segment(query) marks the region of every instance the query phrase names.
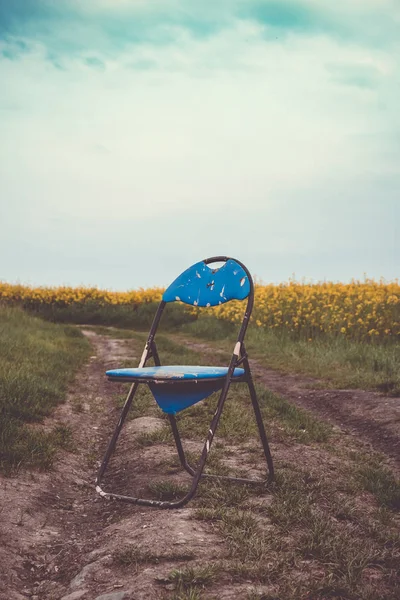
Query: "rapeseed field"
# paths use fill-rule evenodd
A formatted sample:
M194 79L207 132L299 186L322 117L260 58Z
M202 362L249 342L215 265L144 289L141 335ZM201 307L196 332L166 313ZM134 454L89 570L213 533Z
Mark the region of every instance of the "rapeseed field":
M374 339L379 340L398 339L400 335L400 285L398 281L388 282L368 279L364 281L354 281L348 284L327 282L314 284L291 281L277 285L256 285L255 302L253 313L253 321L258 327L287 332L311 340L322 334L337 334L355 340L363 340ZM120 307L137 309L147 304L160 302L164 289L158 287L124 292L116 292L94 288L76 287L31 287L0 282L0 303L20 306L28 310L40 313L46 308L66 309L70 308L103 309ZM233 301L199 313L211 312L218 318L232 322L239 322L243 314L243 306L241 302ZM198 309L188 307L188 311Z

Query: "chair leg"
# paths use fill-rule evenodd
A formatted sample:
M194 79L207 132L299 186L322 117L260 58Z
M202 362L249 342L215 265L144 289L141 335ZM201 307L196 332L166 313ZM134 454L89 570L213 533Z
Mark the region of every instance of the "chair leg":
M272 459L264 427L256 393L249 370L248 384L253 407L263 448L269 471L268 480L259 480L207 474L203 473L204 468L219 421L229 388L229 384L223 389L205 441L199 463L195 470L187 461L174 415L168 415L180 461L185 470L193 477L191 488L184 497L176 501L168 501L152 500L105 492L100 486L101 481L127 415L138 386L137 382L132 386L128 395L119 420L106 452L96 480L96 490L103 498L114 499L137 505L149 506L168 509L180 508L192 499L196 492L201 477L229 481L237 483L264 485L272 480L274 475Z
M194 470L187 464L176 423L175 417L171 414L170 420L174 435L180 460L187 470L193 477L191 487L187 494L182 498L176 501L163 501L146 499L106 492L100 487L101 477L107 465L108 459L115 445L118 434L112 447L110 443L96 482L96 489L101 496L107 499L114 499L137 505L148 506L169 509L180 508L186 504L195 495L210 448L211 426L203 448L202 456L196 470ZM214 426L214 432L218 423L220 414L216 414L213 420ZM121 417L116 430L116 432L121 421ZM111 441L113 441L115 436L115 432Z
M112 437L109 443L105 454L96 478L96 490L100 496L106 499L115 499L138 505L149 506L154 506L162 508L177 508L187 502L194 493L195 491L188 497L176 502L166 502L148 499L144 499L106 492L101 487L102 479L109 462L111 456L114 450L122 428L132 403L134 396L140 383L134 383L130 389L120 416Z
M190 475L194 476L196 470L192 468L187 461L181 440L175 416L172 414L168 414L169 420L173 434L175 443L180 461L182 466Z
M110 458L114 450L122 428L130 408L138 387L139 383L133 383L129 391L118 422L108 446L96 478L96 485L100 485L99 484L107 467Z
M108 447L96 480L96 490L101 497L108 499L114 499L137 505L148 506L170 509L182 507L195 495L210 449L228 391L230 381L223 387L216 411L212 420L197 469L193 470L187 463L176 424L175 417L171 415L170 420L176 443L179 456L182 464L186 465L186 469L193 477L191 487L187 494L182 498L176 501L165 501L145 499L106 492L101 488L101 480L107 466L110 457L114 449L121 429L128 412L138 385L134 384L131 388L126 401L118 423Z
M249 391L255 415L260 437L264 452L268 468L268 475L267 479L258 480L246 478L240 478L231 476L215 475L206 473L202 473L201 478L206 478L231 481L237 483L257 485L264 485L272 481L274 477L274 471L273 462L263 422L254 384L250 375L248 382ZM169 414L169 419L180 461L182 466L193 477L196 472L195 468L188 463L182 444L175 416Z
M250 373L248 381L248 385L253 408L255 415L260 437L264 452L268 468L268 476L267 481L269 482L273 481L274 477L274 470L273 461L270 450L261 413L255 388L252 378Z

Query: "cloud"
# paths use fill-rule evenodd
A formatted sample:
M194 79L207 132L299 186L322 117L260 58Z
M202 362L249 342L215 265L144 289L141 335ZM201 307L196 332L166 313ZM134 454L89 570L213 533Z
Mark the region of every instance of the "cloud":
M265 25L267 29L284 36L292 34L307 36L317 36L324 35L347 43L368 46L386 47L398 44L398 28L400 21L400 6L393 0L384 0L380 2L373 0L353 0L349 2L334 3L322 2L318 0L260 0L246 3L240 13L245 18L252 18L256 21Z
M345 85L357 87L364 89L375 89L379 86L381 79L385 76L375 66L367 65L361 63L352 65L344 64L337 64L327 65L327 69L332 76L333 81Z
M59 0L55 2L48 0L0 0L0 38L21 40L25 43L38 40L48 49L50 59L56 55L58 60L62 57L83 54L93 51L100 52L109 57L115 57L131 45L146 44L166 46L175 45L184 34L197 39L208 39L232 28L236 22L249 23L261 28L265 39L273 41L279 39L284 40L293 36L324 36L362 46L391 47L398 44L398 30L400 23L400 7L396 0L353 0L347 3L322 3L318 0L227 0L198 2L194 0L157 0L152 2L103 0Z
M382 42L369 33L369 20L376 16L376 29L398 15L388 0L381 6L371 0L332 7L318 2L184 2L46 1L0 2L0 79L7 82L0 99L0 208L4 234L0 240L0 254L13 255L0 277L44 283L96 283L120 288L166 282L176 274L176 265L213 254L230 253L244 259L262 279L284 279L291 275L340 278L360 276L374 264L375 275L395 276L400 259L395 227L399 223L400 155L398 115L399 67L393 39ZM357 14L366 25L364 35L345 33L361 29ZM163 263L171 264L170 271L164 274Z
M105 63L101 60L98 58L93 56L89 56L89 57L84 58L84 63L90 67L94 68L95 69L103 71L105 68Z

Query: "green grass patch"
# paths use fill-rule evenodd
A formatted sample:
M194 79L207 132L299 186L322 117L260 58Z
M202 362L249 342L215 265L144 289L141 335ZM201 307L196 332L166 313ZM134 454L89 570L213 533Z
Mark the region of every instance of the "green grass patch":
M243 399L239 392L239 387L237 384L228 395L217 431L217 437L227 439L231 442L245 441L255 436L257 431L255 421L250 411L243 411ZM220 394L216 393L199 403L177 414L177 420L179 429L183 437L200 440L205 439L211 420L215 411L219 395Z
M321 498L322 493L321 488L321 480L311 476L309 474L295 471L291 469L281 469L276 473L276 477L273 489L273 500L271 504L266 510L268 516L273 524L278 525L281 531L288 533L297 525L309 525L313 518L313 505L317 503Z
M170 552L165 552L163 553L151 551L149 549L136 545L131 544L116 551L113 556L114 562L121 565L133 567L136 571L138 569L139 565L147 563L154 564L159 564L160 562L179 561L189 561L195 559L195 556L193 552L184 550L178 551L171 550Z
M312 340L295 338L285 331L277 330L270 330L250 324L246 338L246 346L251 358L256 358L266 366L288 372L296 372L327 380L333 387L375 389L390 395L400 395L400 344L394 340L384 344L373 340L369 343L349 339L337 334L326 334ZM184 324L179 331L192 338L208 340L224 350L231 351L233 342L237 336L238 326L217 319L211 316L204 316L191 323Z
M321 442L326 442L332 433L332 429L330 425L315 417L310 413L302 409L297 407L281 396L270 391L262 386L258 386L257 392L262 411L263 416L268 423L269 419L277 419L285 431L286 435L297 441L304 443Z
M181 499L188 491L188 487L169 480L160 480L158 481L153 481L147 486L150 493L155 496L159 500L163 500L167 501Z
M133 419L144 416L149 415L152 408L155 408L155 402L153 397L147 385L140 385L137 390L132 404L130 410L128 414L128 419ZM117 397L117 407L122 409L125 403L127 394L130 388L130 384L125 385L126 393Z
M400 481L396 479L391 471L383 466L376 460L371 460L359 465L356 471L356 475L363 489L373 494L380 505L395 511L400 511Z
M304 340L296 340L281 332L277 333L259 328L251 327L247 339L247 347L252 356L256 357L268 366L288 372L298 372L308 374L318 378L329 380L333 386L344 388L355 388L376 389L390 395L400 395L400 343L383 344L355 341L336 335L326 335L311 342Z
M155 430L151 432L147 432L137 435L136 442L139 446L144 447L151 446L157 444L169 443L173 441L173 437L171 429L169 425Z
M102 305L95 301L88 300L84 303L78 302L63 306L54 304L36 303L25 308L32 314L53 322L64 323L111 326L121 328L131 328L142 331L150 329L153 320L158 306L158 302L147 302L137 305L130 304ZM198 318L181 303L173 303L165 308L160 325L160 330L173 331L183 324L189 323Z
M194 337L212 341L220 341L227 338L234 340L238 333L238 325L236 325L227 321L210 316L200 316L198 319L190 323L184 324L181 325L180 330L183 333Z
M70 433L61 427L56 428L52 431L44 431L35 423L39 423L52 412L56 405L64 400L67 388L80 365L84 362L89 353L90 345L81 333L76 328L48 323L27 314L20 309L0 307L0 335L2 342L0 346L0 468L7 473L20 466L50 467L57 447L71 445Z
M198 587L203 588L210 585L215 581L219 571L219 569L217 565L213 563L209 563L198 566L188 566L183 569L175 569L171 571L168 578L170 582L174 583L178 591L191 590Z
M271 392L262 386L258 386L257 392L265 424L267 428L279 425L280 438L293 439L302 443L323 442L328 440L332 430L330 426L314 417L309 413L297 407L281 397ZM231 386L217 431L217 437L236 443L248 441L252 438L258 437L258 431L247 386L243 383ZM183 436L199 440L205 436L215 410L219 395L215 394L209 398L177 415L178 426Z
M378 512L371 511L368 516L358 509L356 499L352 496L345 496L337 489L343 487L327 479L323 473L319 476L309 472L286 467L278 471L276 481L268 490L269 499L266 503L252 506L248 489L242 497L221 499L221 488L217 485L201 493L193 518L212 523L213 530L218 530L225 541L227 555L221 562L221 574L229 574L233 582L250 582L278 587L275 594L258 597L294 599L301 598L323 599L334 597L351 600L394 599L396 594L399 559L399 537L393 530L393 521L383 523ZM379 578L380 584L369 585L368 578L372 574ZM376 529L370 526L376 520ZM338 510L346 504L346 510Z
M230 357L229 353L222 354L215 356L211 359L209 355L204 353L187 347L178 340L178 342L164 335L157 335L156 340L157 346L160 357L161 363L166 365L171 364L208 365L218 365L227 366L229 363Z
M252 493L257 493L257 487L249 486L228 481L221 481L209 479L202 480L200 490L199 497L197 503L198 509L196 512L197 517L203 520L218 520L223 513L224 515L227 508L240 507L246 503Z

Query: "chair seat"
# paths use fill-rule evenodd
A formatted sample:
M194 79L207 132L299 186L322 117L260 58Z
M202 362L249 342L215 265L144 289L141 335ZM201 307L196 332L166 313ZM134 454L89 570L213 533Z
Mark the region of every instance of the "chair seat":
M157 366L155 367L116 369L107 371L106 374L110 379L130 381L139 380L152 381L156 381L199 380L209 380L222 379L227 375L228 367L200 366ZM244 369L240 368L236 368L233 375L235 378L244 375Z

